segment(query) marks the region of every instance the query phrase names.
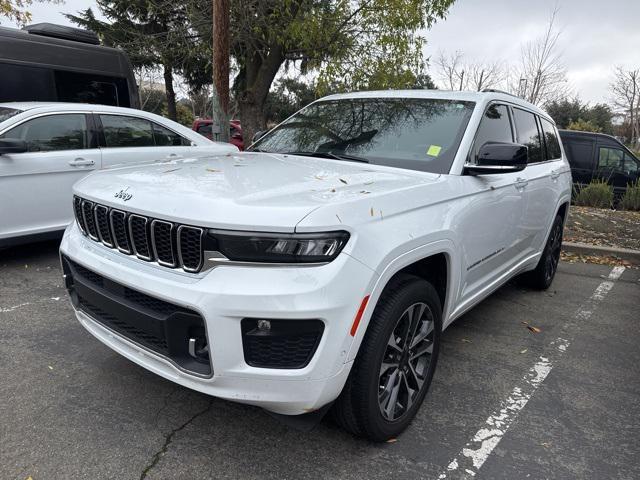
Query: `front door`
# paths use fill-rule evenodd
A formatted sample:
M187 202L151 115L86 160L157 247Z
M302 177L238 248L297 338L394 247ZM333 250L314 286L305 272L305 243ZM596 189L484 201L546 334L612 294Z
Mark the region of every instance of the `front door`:
M9 238L64 229L73 220L72 205L72 185L81 178L100 166L100 150L92 147L87 126L87 116L82 113L67 113L41 116L26 121L1 134L0 138L25 140L28 151L23 153L0 155L0 238Z
M465 184L463 191L474 192L468 197L468 203L457 226L461 233L463 281L460 293L461 302L471 300L487 286L497 280L522 259L524 250L523 241L522 219L525 211L525 201L526 177L524 171L510 173L460 177ZM469 161L475 163L480 147L488 142L499 142L510 143L514 141L508 106L493 103L487 109L478 129Z

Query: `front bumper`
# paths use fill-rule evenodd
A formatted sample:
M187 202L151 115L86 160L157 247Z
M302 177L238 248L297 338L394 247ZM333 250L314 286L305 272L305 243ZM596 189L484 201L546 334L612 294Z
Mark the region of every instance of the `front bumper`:
M276 413L294 415L313 411L334 400L341 391L351 366L346 360L352 341L349 331L360 303L377 279L375 272L344 253L328 265L309 267L271 267L221 266L199 275L187 274L144 262L121 254L85 238L73 223L65 233L61 246L61 254L82 266L120 284L198 313L205 321L213 373L210 377L194 375L185 371L165 357L151 351L104 326L81 310L76 310L77 319L94 336L117 352L145 368L186 387L221 398L256 405ZM242 341L241 322L243 318L304 320L319 319L324 323L324 332L313 356L305 368L293 369L254 368L245 362Z

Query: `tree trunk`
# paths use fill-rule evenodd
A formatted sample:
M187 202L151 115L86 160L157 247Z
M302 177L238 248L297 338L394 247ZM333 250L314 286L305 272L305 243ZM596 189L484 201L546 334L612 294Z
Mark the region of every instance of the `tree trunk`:
M238 101L239 113L243 134L244 145L247 147L252 143L253 137L258 131L266 130L266 120L264 114L263 103L259 104L252 98L247 97L254 97L251 95L243 95Z
M250 60L240 74L242 78L242 87L237 98L245 146L249 146L252 142L253 137L257 132L266 128L266 119L264 113L264 105L272 83L284 60L284 54L281 46L273 46L263 59L257 54L247 56Z
M167 106L168 118L174 121L177 121L176 103L176 99L175 92L173 87L172 66L165 64L164 67L164 75L165 89L167 102Z

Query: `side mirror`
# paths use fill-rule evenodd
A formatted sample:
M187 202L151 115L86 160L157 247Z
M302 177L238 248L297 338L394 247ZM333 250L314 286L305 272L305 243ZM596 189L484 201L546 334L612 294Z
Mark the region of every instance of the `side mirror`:
M509 173L524 170L527 164L528 156L528 147L520 144L495 142L486 142L480 149L476 164L465 164L465 171L473 175Z
M268 131L269 130L263 130L261 131L257 131L254 135L252 139L252 143L254 143L264 136Z
M28 150L27 144L24 140L7 138L5 139L0 139L0 155L4 154L19 153L27 152Z

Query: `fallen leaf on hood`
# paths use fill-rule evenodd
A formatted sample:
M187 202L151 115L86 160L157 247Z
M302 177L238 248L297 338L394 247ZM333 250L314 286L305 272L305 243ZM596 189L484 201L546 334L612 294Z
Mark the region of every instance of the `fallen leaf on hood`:
M325 180L326 178L325 176L317 175L315 175L315 178L319 180Z
M338 214L336 214L336 216L339 222L342 223L342 221Z
M181 169L181 167L176 168L163 171L162 173L165 174L163 173L168 173L176 171Z
M533 333L541 333L541 329L538 328L534 326L532 326L527 322L525 321L520 322L530 331Z
M349 184L348 183L345 179L341 178L339 178L340 181L345 184Z
M370 210L370 214L373 218L374 214L374 210L372 206Z
M363 183L365 184L363 185L370 185L374 183L373 181L368 181Z
M217 173L222 171L220 170L211 168L207 168L206 171L211 172Z
M333 194L334 192L335 194L336 190L335 188L331 188L331 190L330 190Z
M369 191L363 190L359 192L362 194L368 194L372 192Z

